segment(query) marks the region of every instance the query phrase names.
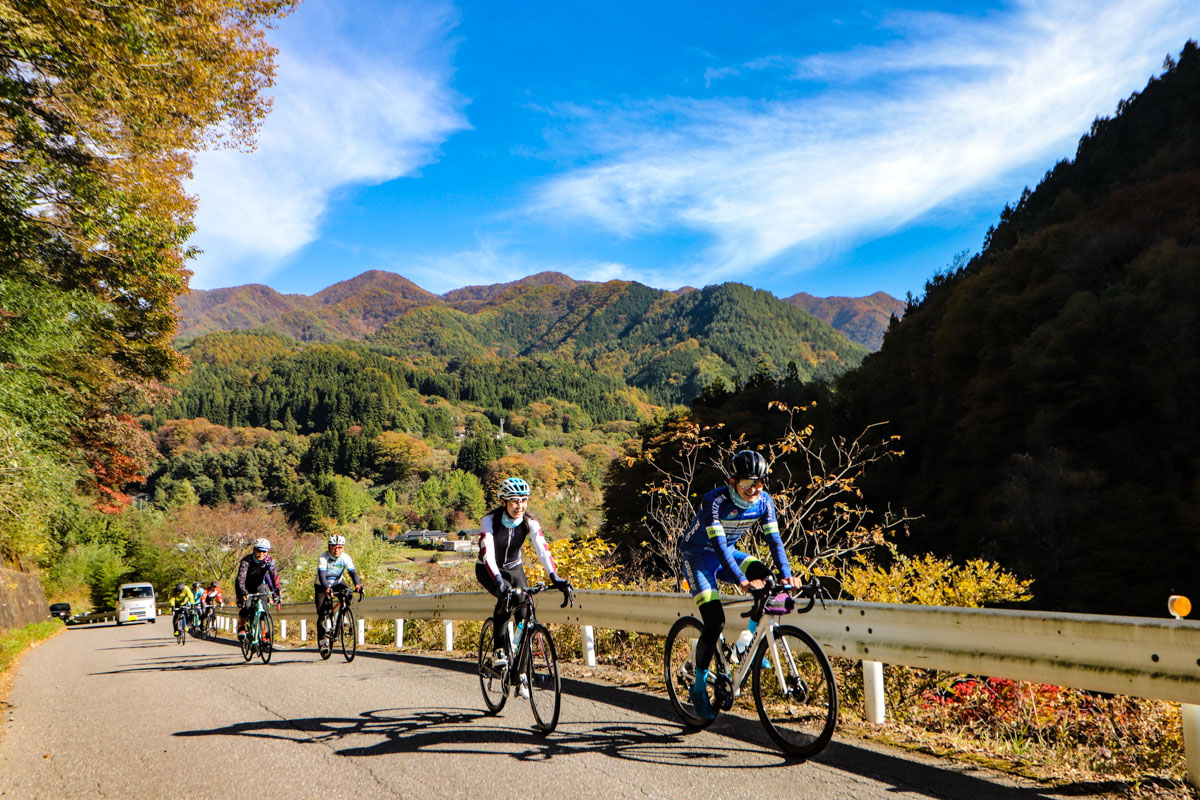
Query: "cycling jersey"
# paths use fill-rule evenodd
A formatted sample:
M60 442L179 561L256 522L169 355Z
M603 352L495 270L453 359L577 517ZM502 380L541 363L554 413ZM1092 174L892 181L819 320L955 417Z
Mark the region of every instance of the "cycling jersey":
M684 558L693 559L715 551L724 569L739 583L746 579L733 546L758 523L766 537L773 557L783 577L791 577L790 567L780 535L774 504L769 494L764 490L748 508L742 508L731 499L732 487L724 486L712 490L704 495L698 513L680 542Z
M278 593L281 583L274 563L269 554L260 561L251 553L241 559L235 586L237 602L240 606L247 594L259 592L260 588L265 586L267 590Z
M223 597L220 589L220 587L205 590L202 596L202 602L205 604L216 604L223 605Z
M534 550L545 571L553 579L557 579L555 563L545 540L540 522L527 512L515 527L509 528L502 523L504 508L499 508L481 519L481 528L479 562L484 565L493 578L499 578L501 568L509 570L523 566L522 547L527 538L531 541Z
M185 588L182 592L174 592L169 596L169 601L173 609L181 606L193 604L194 598L191 591Z
M193 591L193 603L197 604L201 604L203 601L204 593L204 589L197 589Z
M335 559L327 550L319 556L317 566L316 585L325 588L336 586L341 580L344 573L348 573L352 585L358 586L359 582L354 563L350 556L344 552Z

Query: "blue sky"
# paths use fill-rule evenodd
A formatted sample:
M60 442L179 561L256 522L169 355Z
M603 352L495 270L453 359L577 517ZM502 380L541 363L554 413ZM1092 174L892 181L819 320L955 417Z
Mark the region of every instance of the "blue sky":
M279 50L274 106L253 152L201 152L189 190L199 199L193 289L263 283L282 291L308 294L372 268L396 272L435 293L556 269L580 280L626 279L665 289L737 280L785 297L802 290L818 296L921 293L925 280L964 250L977 251L1003 206L1073 150L1096 116L1112 114L1119 100L1140 89L1189 38L1200 38L1200 4L1175 0L1050 0L1046 2L684 2L528 3L307 0L269 36Z

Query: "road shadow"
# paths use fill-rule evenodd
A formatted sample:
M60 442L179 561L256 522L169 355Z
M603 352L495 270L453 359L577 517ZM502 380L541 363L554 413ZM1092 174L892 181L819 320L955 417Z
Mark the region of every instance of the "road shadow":
M286 740L304 744L323 743L343 757L369 757L426 752L482 757L506 756L519 761L543 761L587 753L597 753L613 758L665 765L687 765L728 770L790 765L781 755L771 753L768 760L746 764L747 755L762 755L760 748L740 744L731 746L689 745L677 726L655 723L634 725L627 722L561 724L553 734L545 735L527 727L512 727L505 716L492 716L479 709L430 710L426 709L383 709L364 712L355 718L317 717L288 720L272 719L240 723L213 729L176 732L176 737L229 736Z

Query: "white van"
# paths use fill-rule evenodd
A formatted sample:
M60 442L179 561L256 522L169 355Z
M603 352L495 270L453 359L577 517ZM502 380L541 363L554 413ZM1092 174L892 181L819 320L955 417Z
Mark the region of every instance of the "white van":
M127 583L120 586L117 593L118 600L117 609L117 625L129 621L147 620L153 624L156 620L156 598L153 585L149 583Z

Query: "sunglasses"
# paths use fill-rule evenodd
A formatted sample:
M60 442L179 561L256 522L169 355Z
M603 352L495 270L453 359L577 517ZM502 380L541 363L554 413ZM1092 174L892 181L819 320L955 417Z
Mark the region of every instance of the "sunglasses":
M752 488L763 488L764 482L758 479L742 479L737 482L737 488L741 490L748 490Z

